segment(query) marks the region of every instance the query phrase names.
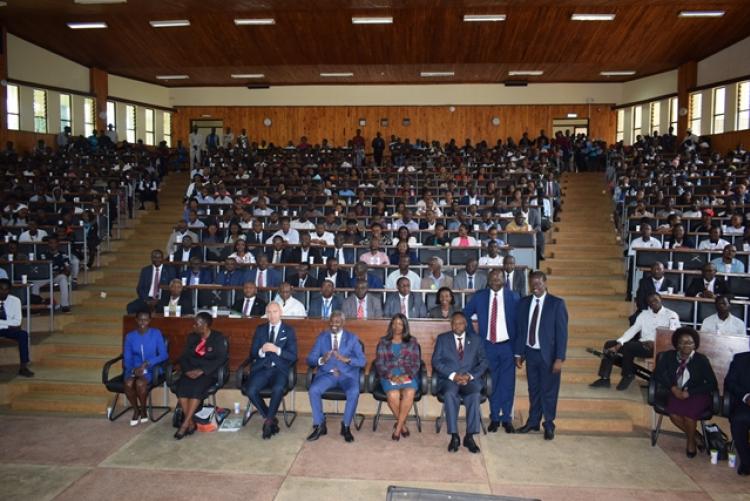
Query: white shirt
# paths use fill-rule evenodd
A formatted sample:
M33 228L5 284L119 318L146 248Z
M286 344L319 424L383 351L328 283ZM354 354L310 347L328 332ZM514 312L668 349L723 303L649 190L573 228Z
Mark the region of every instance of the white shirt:
M15 296L9 294L6 299L2 301L6 314L6 320L0 320L0 330L7 329L11 327L19 327L22 322L22 308L20 299Z
M233 258L239 263L250 264L254 264L256 261L252 253L250 252L246 252L244 256L240 257L235 251L234 253L230 254L229 258Z
M502 266L503 262L503 257L499 255L495 256L497 257L484 256L479 259L479 266Z
M410 318L409 311L409 296L403 296L399 293L398 298L399 296L399 308L404 310L404 314L408 320Z
M729 242L721 238L715 244L708 239L701 241L698 247L698 250L722 250L725 246L730 244Z
M632 240L630 246L628 256L635 256L635 248L661 248L662 246L660 241L653 237L649 238L648 242L644 241L642 237L639 237Z
M488 302L488 322L487 331L485 337L489 342L492 338L492 335L490 321L492 313L493 300L497 295L497 304L498 304L495 335L496 342L499 343L504 342L509 340L509 335L507 329L505 314L504 298L502 289L496 292L490 289L490 292Z
M186 250L183 247L180 255L180 259L178 259L178 261L185 262L189 262L190 258L190 249Z
M536 323L535 336L535 342L532 346L529 342L529 332L525 333L527 340L526 345L534 349L540 349L539 330L541 321L541 317L545 299L546 299L547 293L545 292L542 296L538 298L534 295L531 296L531 301L529 309L529 329L530 326L534 310L537 304L539 305L539 310Z
M290 226L292 229L301 230L314 230L316 225L312 222L308 220L309 221L302 222L298 220L295 220L291 221Z
M37 234L32 236L29 230L22 232L19 237L18 242L42 242L48 235L46 231L41 229L37 229Z
M322 240L326 243L324 245L333 246L335 238L333 233L325 231L322 236L316 233L311 233L311 240Z
M284 303L280 296L277 295L274 301L282 306L282 316L287 317L303 317L303 318L307 316L304 306L300 301L293 297L291 297Z
M679 317L676 312L662 306L660 310L655 314L651 308L642 311L637 317L635 322L631 327L627 329L621 337L617 339L618 343L623 344L631 340L634 336L640 332L640 342L655 341L656 332L657 328L670 328L670 324L675 322L679 325Z
M704 284L704 290L707 290L713 293L714 292L715 282L715 278L710 281L703 280Z
M273 235L267 239L266 244L272 244L274 236L281 236L288 244L295 245L299 244L299 234L297 230L290 228L289 232L285 233L281 230L276 231Z
M160 280L163 269L163 265L158 267L152 265L152 279L149 291L149 297L153 297L154 299L159 299L160 294L159 287ZM153 292L156 285L157 291L157 295L153 296ZM157 273L159 276L159 282L156 281Z
M420 286L421 280L419 276L414 271L409 270L406 275L402 275L398 269L389 274L386 279L385 288L390 289L397 289L397 283L399 279L403 276L409 279L411 286L411 290L418 290Z
M703 332L707 332L716 333L720 335L746 336L746 328L742 320L730 313L725 320L721 320L717 313L705 318L700 329Z

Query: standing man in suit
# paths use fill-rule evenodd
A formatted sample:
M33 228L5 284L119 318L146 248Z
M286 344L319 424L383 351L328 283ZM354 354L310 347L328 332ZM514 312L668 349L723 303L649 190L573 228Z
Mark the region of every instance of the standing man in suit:
M334 284L329 280L324 280L320 288L320 294L311 299L307 316L310 318L319 318L328 319L334 310L341 310L342 304L340 297L334 295Z
M478 270L478 262L476 258L470 258L465 265L465 269L458 272L455 277L453 284L454 288L460 290L480 290L485 288L487 284L487 279L485 275Z
M509 254L503 258L503 270L505 277L505 281L506 286L515 292L520 296L526 296L526 276L524 272L516 269L516 261L515 257Z
M162 294L161 285L168 285L173 278L176 278L176 269L172 266L165 266L163 263L163 254L161 250L156 249L151 252L151 257L152 265L142 268L140 274L136 290L138 298L127 305L127 310L128 314L134 314L142 310L147 310L151 311L160 299Z
M724 382L725 392L729 393L733 401L732 413L729 417L732 437L740 460L737 472L742 476L750 476L750 445L748 441L748 433L750 429L750 352L735 354Z
M554 439L556 409L560 386L562 366L566 356L568 329L568 315L564 300L548 293L546 286L546 275L540 271L535 271L529 274L529 283L532 294L522 299L518 304L517 317L518 322L515 355L518 368L526 361L526 369L530 402L528 419L525 425L518 430L519 434L532 431L539 431L542 415L544 419L544 440Z
M350 295L344 300L342 308L344 314L347 318L358 319L370 319L383 317L383 311L380 299L376 295L368 293L368 282L365 280L358 280L354 287L354 294Z
M288 376L289 368L295 364L297 359L297 343L295 329L290 325L282 322L282 309L277 303L271 303L265 308L268 322L257 326L254 335L249 357L251 364L246 390L249 399L264 419L262 435L262 439L269 439L279 431L278 421L276 415L282 400ZM270 386L272 395L267 406L259 394L262 390Z
M169 282L169 294L163 294L159 302L156 307L156 312L163 312L163 308L169 308L170 315L176 315L177 306L179 306L181 315L190 315L194 314L192 296L189 291L185 291L180 278L174 278Z
M411 292L411 283L408 277L403 276L397 280L397 293L388 293L386 300L384 311L385 317L389 318L398 313L404 314L408 319L423 318L427 318L427 310L420 294L415 294Z
M643 276L639 282L636 294L636 311L629 317L630 325L634 324L637 317L640 312L648 309L648 302L647 298L654 292L666 292L671 287L675 292L678 287L667 277L665 277L665 272L664 265L658 261L652 264L651 269L650 276Z
M464 308L464 315L469 321L467 328L468 332L474 333L471 317L476 314L479 328L478 336L484 340L484 349L492 376L493 390L490 396L490 425L487 431L496 432L501 424L506 433L514 433L513 418L512 414L515 388L515 372L514 349L517 336L516 311L520 296L505 285L503 271L493 269L488 276L489 288L478 291Z
M266 302L257 296L257 287L253 281L246 281L243 286L243 295L241 296L237 293L235 301L232 306L232 310L241 313L243 318L254 317L261 317L266 310Z
M359 382L359 372L366 362L360 339L354 333L344 330L345 317L341 311L337 310L330 315L329 329L319 335L307 359L308 365L318 369L308 392L313 416L313 430L307 438L308 441L314 441L328 433L322 405L322 396L327 390L337 387L342 389L346 394L346 403L341 425L341 434L347 442L355 441L350 429L351 422L355 414L360 391Z
M439 392L443 394L447 429L452 438L448 447L449 452L457 452L460 444L457 422L461 398L466 408L466 433L462 444L473 453L481 452L472 436L478 433L481 425L480 410L481 391L483 387L483 376L488 367L482 340L477 334L467 332L467 320L462 312L454 312L451 318L451 331L439 335L436 340L432 360L432 366L438 377Z

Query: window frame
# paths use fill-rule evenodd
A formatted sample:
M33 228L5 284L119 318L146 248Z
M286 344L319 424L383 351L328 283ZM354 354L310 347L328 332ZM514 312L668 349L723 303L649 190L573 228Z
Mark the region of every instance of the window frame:
M126 104L125 112L126 116L126 141L131 144L135 144L137 135L136 128L137 130L137 125L136 106ZM132 121L132 128L131 126L130 121Z
M44 89L32 88L32 102L33 124L33 132L45 134L48 133L49 128L48 123L48 92ZM38 98L40 95L43 100L40 107L38 102ZM41 114L39 107L41 108Z
M703 96L702 92L695 92L690 94L689 98L688 117L688 127L695 136L702 136L702 116ZM697 111L697 116L695 115Z
M8 84L6 90L6 126L8 130L13 130L17 131L20 130L21 122L20 90L20 86L13 84ZM14 102L15 106L11 106L11 94L15 94L15 98ZM12 122L16 122L14 126L11 125ZM11 88L15 90L15 92L11 92ZM11 117L15 117L15 119L11 121ZM15 112L11 110L15 108Z
M720 87L712 88L711 97L712 95L712 113L711 128L712 134L718 134L726 132L726 87L722 86ZM720 130L717 130L717 120L720 116L721 123ZM716 112L720 103L721 113ZM722 94L720 100L717 95L720 91Z
M643 108L640 104L632 107L631 114L631 121L632 129L631 127L632 134L631 139L631 143L635 143L638 135L643 136L642 130L643 120Z
M83 104L83 114L84 120L83 135L87 138L96 133L96 100L92 97L84 97ZM90 109L87 113L87 107L90 107Z
M149 146L154 146L155 136L155 113L153 109L149 108L144 109L145 130L144 139L144 143Z
M735 130L745 130L750 129L750 80L737 83L737 98L736 111ZM742 86L746 87L744 94L746 96L747 108L742 108L743 91ZM745 123L742 123L743 119Z
M73 126L73 99L72 94L64 93L59 94L60 108L60 132L64 132L65 127L69 127L72 134ZM63 101L66 97L68 102L67 104L68 114L69 114L68 119L64 118L63 108L64 110Z
M164 111L163 114L163 124L162 131L163 141L165 141L167 147L172 147L172 139L171 128L172 116L170 112Z

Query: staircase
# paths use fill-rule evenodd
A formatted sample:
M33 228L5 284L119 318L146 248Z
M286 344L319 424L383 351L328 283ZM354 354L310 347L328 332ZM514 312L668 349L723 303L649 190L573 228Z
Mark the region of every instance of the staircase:
M121 239L112 243L112 251L103 255L100 269L89 273L89 284L74 292L72 313L55 317L57 330L32 347L34 379L15 378L5 385L4 393L12 411L59 412L86 414L104 414L111 396L101 383L101 370L106 361L120 354L122 343L122 319L127 303L135 299L135 289L141 268L150 263L150 252L154 249L164 249L171 229L182 214L182 196L188 180L188 173L172 173L164 181L160 195L161 210L139 211L132 228L123 229Z
M624 300L626 287L622 251L610 218L611 199L603 192L604 180L602 173L566 173L561 180L563 211L549 238L551 242L547 246L547 259L539 265L547 273L549 292L566 300L569 316L569 335L567 357L563 370L557 423L560 430L595 432L632 432L635 426L648 426L649 412L637 383L625 392L589 388L588 384L596 379L599 360L585 351L586 347L601 349L605 340L618 338L628 326L627 316L631 313L631 305ZM517 410L525 417L529 402L524 398L517 398ZM517 386L519 394L526 394L525 375Z

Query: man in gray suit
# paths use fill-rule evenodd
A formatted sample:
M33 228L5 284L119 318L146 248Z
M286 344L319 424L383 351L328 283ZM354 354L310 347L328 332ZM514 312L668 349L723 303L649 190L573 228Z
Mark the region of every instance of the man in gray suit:
M408 319L419 318L427 318L427 310L420 294L415 294L411 292L411 284L408 277L400 277L397 282L398 293L389 293L386 299L384 311L385 316L389 318L398 313L404 314Z
M516 259L511 255L506 255L503 260L503 269L505 276L505 282L506 286L511 288L511 290L518 293L523 298L526 294L526 277L524 271L516 269Z
M523 197L521 203L521 211L526 217L527 222L536 233L537 245L537 256L539 260L545 260L544 256L545 240L545 235L541 228L542 224L542 220L540 211L538 207L533 208L529 206L529 201L528 197Z
M472 258L465 264L465 269L458 272L455 277L453 283L454 289L463 290L480 290L486 288L487 283L487 279L483 272L478 271L478 262L476 258Z
M376 295L372 294L368 294L368 284L366 280L358 280L355 286L353 295L350 295L344 300L342 308L345 317L351 319L370 319L383 317L383 311L380 298Z

